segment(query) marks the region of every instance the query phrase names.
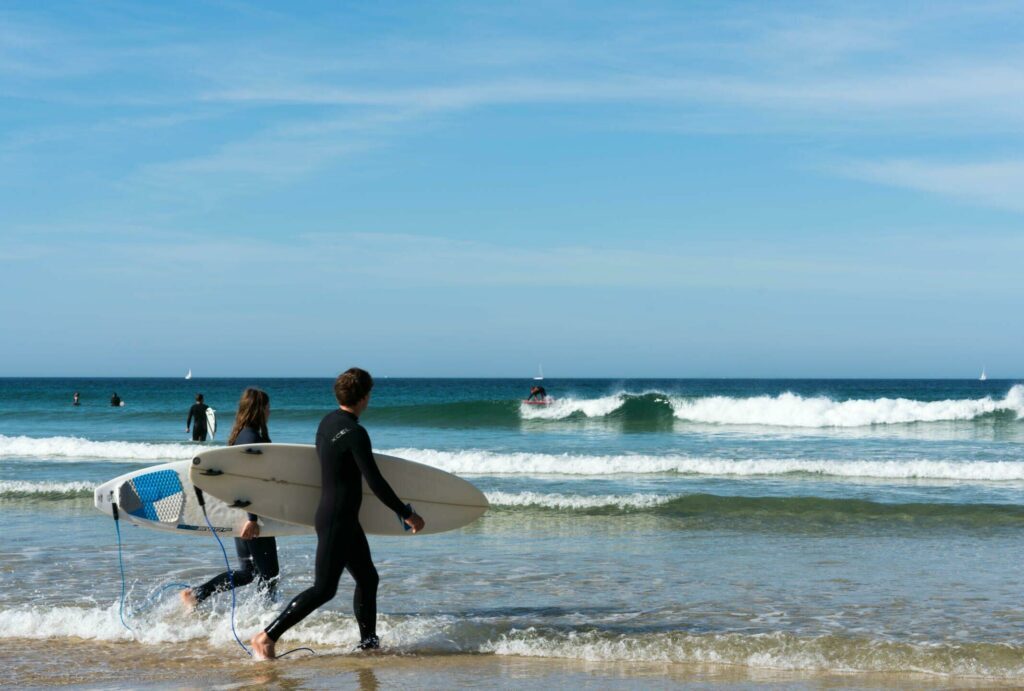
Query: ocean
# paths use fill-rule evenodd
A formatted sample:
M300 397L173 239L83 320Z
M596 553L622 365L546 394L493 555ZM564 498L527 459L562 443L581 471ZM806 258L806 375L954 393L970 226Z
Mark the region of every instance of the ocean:
M716 380L546 379L550 406L523 406L531 379L378 379L364 422L376 449L457 473L483 490L493 506L481 521L443 535L370 539L381 580L379 630L386 652L375 658L350 654L357 638L347 575L334 602L285 635L280 649L306 644L316 651L315 663L301 653L273 665L272 675L297 674L305 683L365 687L378 683L545 685L557 683L633 687L686 680L735 685L811 685L839 676L843 685L967 685L1024 683L1024 576L1020 567L1024 517L1024 383L992 380ZM223 444L242 388L255 384L271 394L270 434L276 442L311 443L320 418L334 407L330 379L47 379L0 379L0 637L8 684L120 686L128 665L136 686L257 679L230 631L231 596L219 596L194 615L181 611L173 583L197 584L224 569L223 557L212 536L182 536L122 527L126 629L119 617L122 584L114 523L91 506L94 485L146 465L191 458L197 448L184 434L186 413L198 391L218 413L220 430L206 446ZM267 604L240 588L235 623L244 641L273 618L281 605L312 582L315 537L279 539L283 579L279 603ZM108 406L114 390L126 401L123 409Z

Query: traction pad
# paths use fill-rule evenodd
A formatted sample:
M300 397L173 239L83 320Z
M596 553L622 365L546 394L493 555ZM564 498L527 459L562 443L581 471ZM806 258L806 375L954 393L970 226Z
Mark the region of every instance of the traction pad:
M137 476L121 484L117 490L118 505L124 511L134 516L148 520L166 523L177 523L181 518L184 507L184 494L180 478L177 472L167 469L147 474Z

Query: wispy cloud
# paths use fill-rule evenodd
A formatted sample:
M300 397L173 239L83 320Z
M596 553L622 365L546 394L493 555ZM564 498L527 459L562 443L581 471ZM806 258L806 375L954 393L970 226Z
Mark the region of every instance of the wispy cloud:
M859 179L936 194L986 206L1024 212L1024 160L1007 160L951 163L908 159L891 160L855 162L838 167L838 172Z
M576 32L536 31L549 25L526 9L466 10L468 30L451 33L413 32L306 45L303 31L270 36L182 40L182 33L159 22L134 20L118 27L117 41L80 40L72 28L55 29L0 14L0 84L26 98L61 101L83 115L71 125L22 127L8 134L8 145L21 149L119 120L127 128L162 128L215 113L227 122L244 120L246 127L221 127L217 136L183 143L177 153L140 156L119 182L164 195L231 194L292 180L425 127L445 126L471 110L588 105L585 116L572 107L549 117L587 118L586 127L700 133L725 128L730 132L875 135L939 133L961 139L995 132L1024 135L1024 54L1017 43L1004 40L1002 50L949 45L944 39L966 17L972 22L997 22L1006 7L982 3L966 8L930 5L892 11L884 6L815 8L794 12L765 7L743 13L714 8L631 8L591 14ZM247 21L296 27L284 13L238 9ZM117 104L123 111L112 119L103 104ZM112 76L126 77L112 90L105 81ZM68 77L91 75L77 86Z

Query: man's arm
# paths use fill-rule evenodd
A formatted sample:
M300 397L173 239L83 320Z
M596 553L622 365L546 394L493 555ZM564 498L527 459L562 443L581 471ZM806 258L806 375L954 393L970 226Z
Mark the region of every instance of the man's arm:
M406 504L401 501L380 472L372 453L370 440L367 432L360 426L353 435L352 450L354 458L369 487L380 500L393 511L404 519L409 518L412 514Z
M190 407L187 419L186 426L187 430L190 427L194 416L194 412L195 406Z

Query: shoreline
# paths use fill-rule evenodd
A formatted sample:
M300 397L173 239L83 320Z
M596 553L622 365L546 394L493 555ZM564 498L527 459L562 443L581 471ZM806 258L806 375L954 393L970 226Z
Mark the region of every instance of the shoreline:
M61 686L99 688L124 688L128 674L133 688L198 687L234 688L255 685L270 687L357 688L365 691L397 687L442 688L473 686L540 688L563 686L599 688L635 688L638 682L648 685L665 685L809 688L833 687L854 688L1001 688L1013 683L1010 679L938 675L910 672L878 672L786 670L711 663L631 662L599 662L582 660L478 653L450 654L352 654L330 652L274 662L252 662L235 649L223 654L217 649L172 644L157 646L134 643L105 643L80 639L36 639L8 638L0 649L0 662L7 670L6 684L21 687Z

